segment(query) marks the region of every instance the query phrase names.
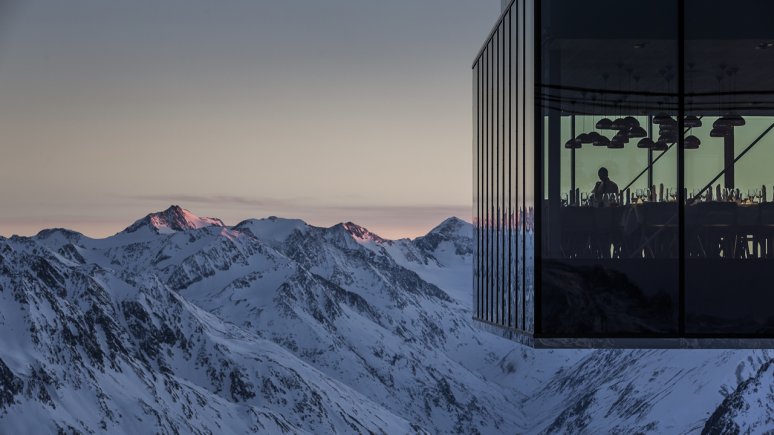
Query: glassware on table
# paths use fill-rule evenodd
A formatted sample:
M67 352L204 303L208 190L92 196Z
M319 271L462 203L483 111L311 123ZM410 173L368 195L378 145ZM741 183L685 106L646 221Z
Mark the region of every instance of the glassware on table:
M581 195L581 205L588 205L589 193L585 192L582 192Z
M724 188L724 193L723 200L729 202L733 202L734 200L734 189L732 188Z
M758 203L758 198L759 194L758 189L752 188L753 189L748 189L747 194L747 203L751 204L755 204Z
M568 193L563 193L561 196L561 205L564 207L568 206L569 201L569 197Z

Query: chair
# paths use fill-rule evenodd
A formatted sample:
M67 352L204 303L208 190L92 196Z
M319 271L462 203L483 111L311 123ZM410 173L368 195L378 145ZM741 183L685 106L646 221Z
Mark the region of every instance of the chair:
M592 245L591 247L593 255L597 258L611 258L614 254L614 250L610 249L614 247L614 236L616 225L614 218L614 207L600 207L598 208L593 208L594 212Z
M646 256L657 258L676 258L678 254L676 250L678 233L677 228L679 222L677 218L678 211L676 203L665 203L647 203L642 205L642 213L643 235L644 240L649 241L645 246Z
M761 256L767 258L774 258L774 202L765 202L758 205L759 212L758 221L758 226L761 236L761 247L762 249Z
M737 244L736 253L738 258L755 258L759 257L759 249L762 239L762 235L759 223L759 205L748 204L737 207L737 232L736 230Z
M690 206L696 210L696 225L698 229L698 235L704 254L708 257L718 257L735 258L738 244L737 231L737 204L732 202L706 202Z
M561 212L562 232L561 247L564 258L589 258L593 256L592 249L595 225L595 214L596 208L588 207L562 207Z

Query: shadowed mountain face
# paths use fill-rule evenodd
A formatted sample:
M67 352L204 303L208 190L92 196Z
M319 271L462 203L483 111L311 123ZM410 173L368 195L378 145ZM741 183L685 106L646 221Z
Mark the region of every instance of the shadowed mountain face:
M629 280L626 274L597 266L571 266L561 262L546 260L543 264L543 323L551 328L551 333L571 336L579 334L605 334L625 332L631 334L653 333L664 334L676 331L676 310L670 294L662 292L649 296L644 294L640 288Z
M0 238L0 433L102 432L117 433L517 433L698 432L712 414L714 427L761 427L771 411L760 408L758 426L744 412L754 398L751 385L771 385L767 351L534 351L473 328L471 321L472 230L470 224L452 217L418 239L386 240L351 222L321 229L297 220L275 218L244 221L232 227L175 206L145 217L117 235L97 241L67 230L46 230L32 238Z

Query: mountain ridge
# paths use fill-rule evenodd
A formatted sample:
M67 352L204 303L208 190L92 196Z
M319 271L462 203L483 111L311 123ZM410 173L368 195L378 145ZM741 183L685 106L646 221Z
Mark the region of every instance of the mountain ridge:
M200 217L183 208L178 205L171 205L170 207L162 211L151 213L140 219L125 229L123 232L131 233L136 231L143 227L148 227L158 233L168 233L174 231L182 231L201 228L211 226L225 227L225 224L218 218Z
M105 239L92 239L68 230L46 230L33 237L0 238L0 432L223 433L594 433L691 433L720 427L767 428L772 417L755 391L770 391L770 351L533 350L477 329L472 322L472 225L457 218L446 219L422 237L389 241L346 222L323 229L292 218L249 219L229 227L171 210L180 217L156 222L165 230L153 231L150 218L131 232L123 231Z

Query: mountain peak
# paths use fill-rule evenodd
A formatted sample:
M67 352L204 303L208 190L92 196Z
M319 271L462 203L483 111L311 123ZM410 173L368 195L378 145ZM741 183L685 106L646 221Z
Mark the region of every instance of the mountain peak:
M349 233L356 241L361 242L373 241L377 243L386 243L387 241L376 234L371 232L366 228L356 224L352 222L347 222L341 224L345 231Z
M428 232L428 236L432 234L439 234L449 236L456 234L466 237L470 237L470 232L472 231L471 224L457 217L453 216L446 219Z
M449 242L455 246L455 250L458 255L468 254L472 253L472 245L473 229L472 224L456 217L449 217L431 230L424 236L418 237L413 241L416 245L430 252L435 251L442 242Z
M177 205L173 205L163 211L152 213L137 221L132 225L126 229L126 232L133 232L144 226L148 226L156 232L162 234L201 228L211 226L225 227L224 223L219 219L206 217L199 217L187 210Z
M237 230L246 230L261 240L275 242L282 242L286 240L297 231L303 233L309 231L309 225L301 219L291 219L271 216L267 218L257 219L249 219L241 222L233 228Z

